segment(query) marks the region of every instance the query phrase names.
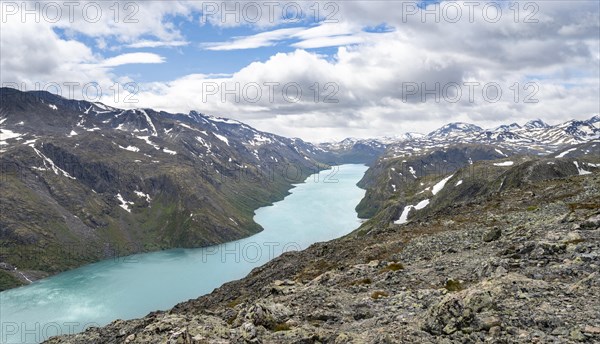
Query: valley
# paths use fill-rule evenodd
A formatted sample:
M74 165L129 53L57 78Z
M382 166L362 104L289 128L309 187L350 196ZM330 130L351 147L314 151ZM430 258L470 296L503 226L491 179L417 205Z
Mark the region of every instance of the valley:
M444 338L475 341L492 337L502 340L516 336L525 340L594 339L598 327L580 301L598 288L594 271L598 263L600 140L599 116L550 126L540 120L488 129L465 123L451 123L428 134L413 133L392 137L314 144L259 131L240 122L196 113L173 114L146 109L126 110L62 98L49 94L2 89L1 127L2 195L0 282L5 290L63 272L69 272L0 294L6 307L17 309L25 305L17 296L38 287L40 297L56 292L59 299L82 292L59 286L44 289L67 276L95 276L94 267L135 257L154 257L178 266L147 267L173 283L145 290L170 295L133 313L101 312L102 317L79 317L81 329L54 333L68 335L50 338L49 343L160 343L169 338L187 343L220 342L424 342ZM234 263L203 287L203 282L190 283L183 270L192 270L198 254L237 240L257 240L276 228L294 231L271 241L300 240L304 245L249 265ZM262 208L298 195L318 179L322 183L274 225L260 219ZM548 305L525 315L507 295L507 286L523 284L522 295L534 284L537 301ZM347 164L367 164L349 185L340 184L335 174ZM568 320L556 315L568 303L580 314ZM329 176L340 190L319 197ZM135 273L129 273L136 282L162 285ZM104 281L99 287L122 282L125 277L117 274L114 281ZM92 326L82 333L84 320L106 327ZM344 191L363 190L354 197L343 197ZM21 309L22 323L34 319ZM327 217L340 221L340 227L322 220ZM565 294L552 293L556 288L571 290ZM200 296L168 310L174 303ZM336 210L344 199L344 216ZM293 215L300 209L306 211L306 217ZM555 294L562 302L549 301Z

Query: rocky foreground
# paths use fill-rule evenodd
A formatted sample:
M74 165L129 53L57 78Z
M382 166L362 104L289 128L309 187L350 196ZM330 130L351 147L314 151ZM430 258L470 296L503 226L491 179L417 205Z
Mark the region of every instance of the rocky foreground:
M103 328L91 328L80 334L49 339L49 343L475 343L551 343L600 342L600 174L595 174L543 181L449 207L424 219L369 231L358 231L342 239L314 245L302 252L290 252L255 270L244 279L226 284L209 295L180 304L168 312L154 312L142 319L114 322Z

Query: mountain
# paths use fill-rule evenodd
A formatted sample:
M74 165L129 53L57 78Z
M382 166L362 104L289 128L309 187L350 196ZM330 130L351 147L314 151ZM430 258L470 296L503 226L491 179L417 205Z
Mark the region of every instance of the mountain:
M427 135L428 138L444 138L465 135L482 132L483 130L481 127L471 124L459 122L447 124L440 128L432 132Z
M501 159L513 154L515 154L507 150L503 151L493 146L483 145L467 144L463 145L457 145L442 149L433 149L426 151L417 151L399 158L392 158L384 156L375 162L367 171L358 185L366 190L365 196L356 207L359 217L365 219L372 218L382 212L390 203L390 199L401 198L402 207L406 203L403 199L408 194L426 189L425 183L433 181L437 176L447 174L479 161Z
M505 125L501 125L493 129L492 131L497 132L504 132L521 129L522 128L520 125L516 123L511 123L513 124Z
M533 120L526 123L523 127L527 129L540 129L547 128L551 127L540 119L535 119L537 120Z
M435 149L443 149L458 144L480 144L493 145L500 149L504 149L525 154L547 155L568 146L583 143L600 138L600 116L596 115L587 120L572 120L553 126L547 124L539 119L528 122L522 126L516 123L503 125L490 129L483 129L476 125L461 122L449 123L426 135L417 133L409 133L379 138L365 139L346 139L340 142L331 142L318 145L325 150L347 156L355 156L353 152L355 145L358 145L357 149L364 152L364 146L370 147L370 154L378 155L382 154L389 158L408 156L424 151ZM357 154L364 159L364 155ZM370 163L376 160L371 158Z
M427 135L413 133L370 139L349 139L336 143L313 144L260 131L238 121L206 115L196 111L185 114L164 112L146 108L120 109L97 103L63 98L47 92L22 92L8 88L0 88L0 157L3 215L0 221L0 288L6 288L109 257L176 247L197 247L230 241L257 233L262 228L253 221L254 210L284 197L293 184L303 181L307 176L331 165L346 163L368 163L371 167L359 185L367 189L365 198L357 208L361 217L385 218L393 222L405 206L414 204L410 192L427 183L439 182L424 172L433 167L454 171L479 161L500 159L520 154L584 156L598 152L593 144L585 145L600 137L597 115L586 121L572 120L556 126L549 126L538 120L521 127L516 123L489 131L468 123L451 123ZM395 190L403 190L405 197L399 200ZM578 170L591 171L589 166L579 165ZM567 152L571 144L579 144L578 148Z
M147 109L117 109L103 104L67 99L45 92L23 92L3 87L0 91L0 164L2 171L0 202L3 206L0 221L0 281L8 272L23 283L105 258L174 247L198 247L235 240L262 230L253 220L254 210L283 198L292 186L326 166L318 162L336 160L320 148L299 139L290 139L257 130L238 121L204 115L193 111L188 114L175 114ZM18 284L14 279L1 288Z
M387 145L380 139L367 139L347 138L339 142L333 142L321 143L318 146L322 151L333 153L329 159L324 161L332 161L333 157L340 163L371 163L386 151Z
M600 168L600 138L583 143L569 146L547 155L535 165L528 165L527 161L532 160L532 155L524 155L521 149L508 149L498 144L491 144L483 139L481 144L457 144L440 147L435 146L421 149L411 147L412 151L400 153L393 146L379 159L371 165L358 185L367 190L365 196L356 208L359 216L369 220L362 226L384 226L399 220L406 221L415 213L427 214L440 203L446 206L461 199L453 197L438 196L432 199L437 184L450 175L451 179L443 183L457 183L461 188L472 187L463 197L474 197L480 192L501 189L501 184L489 189L490 177L499 178L499 174L504 172L503 168L515 165L526 166L530 179L539 177L550 178L592 173ZM418 209L417 204L427 205L425 210Z
M417 151L436 149L441 149L460 143L495 145L499 148L526 154L546 155L568 146L583 143L600 138L600 127L597 115L590 119L582 121L574 120L551 126L540 120L531 121L522 126L515 123L501 126L491 129L482 129L477 126L464 123L451 123L423 137L391 143L387 145L388 150L385 154L390 157L399 157L413 154Z

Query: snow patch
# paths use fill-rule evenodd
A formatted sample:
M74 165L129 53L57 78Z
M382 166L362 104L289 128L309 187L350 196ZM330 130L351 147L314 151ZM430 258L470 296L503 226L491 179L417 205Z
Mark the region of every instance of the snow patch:
M579 175L587 175L592 173L589 171L587 171L582 168L581 169L577 161L575 161L573 162L576 167L578 170Z
M131 208L130 210L129 205L133 205L135 203L124 200L124 199L120 193L119 192L116 196L120 203L119 206L128 212L132 213L131 212Z
M134 191L134 192L138 197L146 199L147 202L149 202L151 201L151 197L147 194L144 193L140 191L135 190L137 191Z
M212 134L220 140L224 142L229 146L229 142L227 138L224 136L217 134L214 133Z
M6 141L6 140L19 138L20 137L24 135L24 134L17 133L7 129L0 129L0 145L5 145L9 144Z
M208 119L213 122L217 122L229 124L234 124L238 125L241 124L241 123L237 121L224 118L220 118L212 116L207 116Z
M562 158L564 157L571 152L576 150L578 148L574 147L576 148L572 148L565 151L556 156L556 158Z
M463 180L459 180L455 185L456 186L458 186L462 184L463 182Z
M56 111L57 110L58 110L57 106L53 104L49 104L48 106L52 109Z
M266 136L262 135L258 133L255 133L253 139L247 143L253 146L255 146L265 144L269 144L273 142L272 139Z
M33 147L35 143L38 140L36 139L31 139L33 140L28 140L24 142L23 141L23 145L27 145Z
M157 150L160 150L160 147L151 141L149 136L137 136L135 137L144 141L149 145L153 147Z
M175 155L178 153L175 151L173 151L166 148L163 148L163 152L164 152L171 155Z
M39 157L43 159L43 161L45 169L36 168L33 169L44 170L51 168L56 175L62 175L70 179L71 179L75 180L76 178L71 176L71 175L59 167L50 159L33 146L31 146L35 152Z
M439 182L433 186L432 190L432 194L435 195L444 188L444 187L448 180L452 178L454 176L452 175L449 176L443 179Z
M507 156L507 155L498 149L495 149L495 151L501 155L505 156L506 158Z
M414 176L412 177L417 178L416 173L416 172L412 166L409 166L409 172Z
M141 109L138 110L145 116L145 117L148 124L151 128L152 132L152 136L158 136L158 133L155 126L154 125L151 118L150 117L146 112L145 110Z
M119 145L119 148L130 151L135 152L139 152L140 150L140 149L134 146L132 146L124 147Z
M403 224L407 222L407 218L409 214L410 210L415 209L415 210L419 210L424 208L428 205L430 201L429 199L425 199L417 204L416 206L411 205L407 205L403 210L402 214L398 220L394 221L394 224Z
M496 163L493 164L494 166L505 167L514 165L514 162L512 161L504 161L506 162Z

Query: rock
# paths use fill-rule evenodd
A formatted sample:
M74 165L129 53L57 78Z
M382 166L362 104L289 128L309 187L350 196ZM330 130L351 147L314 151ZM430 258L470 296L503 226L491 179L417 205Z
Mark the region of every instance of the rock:
M241 327L242 337L247 340L250 340L256 337L257 333L257 332L256 328L254 324L249 322L245 322Z
M352 341L352 339L348 334L344 333L340 333L335 339L334 344L344 344L351 343Z
M487 316L489 317L484 317L480 319L481 329L484 330L488 331L492 328L495 327L499 327L501 324L501 319L495 316Z
M367 265L371 267L378 267L380 263L380 261L378 260L374 260L370 261Z
M579 329L572 329L570 333L570 338L575 341L584 341L586 338Z
M484 242L491 242L497 240L501 237L502 232L500 228L496 227L494 227L494 228L485 233L482 239L483 239Z
M505 276L508 272L509 271L502 266L498 266L495 271L494 274L496 277L500 277Z
M489 331L488 331L491 336L496 337L500 335L502 330L500 326L494 326L490 328Z
M136 338L135 334L130 334L130 335L126 337L125 342L125 343L129 343L133 341L134 339L135 341L135 336Z
M592 326L588 325L587 324L583 330L584 333L588 333L594 335L600 335L600 327Z

